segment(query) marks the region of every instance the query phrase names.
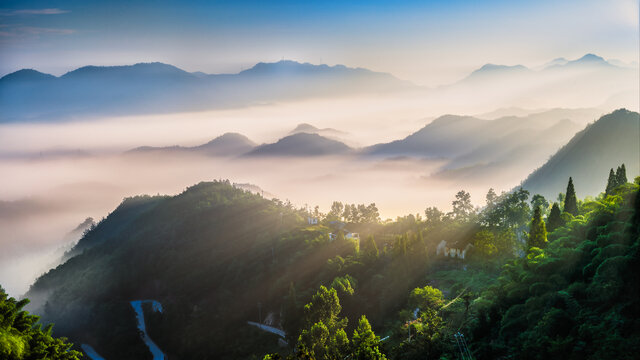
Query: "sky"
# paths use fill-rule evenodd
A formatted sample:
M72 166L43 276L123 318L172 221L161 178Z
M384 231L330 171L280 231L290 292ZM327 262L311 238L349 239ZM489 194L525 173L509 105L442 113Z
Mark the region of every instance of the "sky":
M58 75L84 65L117 65L156 61L173 64L188 71L203 71L209 73L234 73L260 62L278 61L283 58L312 63L340 64L391 73L398 77L424 86L435 86L455 82L484 63L519 64L535 67L558 57L577 58L587 53L595 53L606 58L630 62L638 60L638 0L520 1L472 1L468 0L438 1L241 1L142 1L138 0L97 2L82 0L50 1L4 1L0 2L0 76L24 68L31 68Z

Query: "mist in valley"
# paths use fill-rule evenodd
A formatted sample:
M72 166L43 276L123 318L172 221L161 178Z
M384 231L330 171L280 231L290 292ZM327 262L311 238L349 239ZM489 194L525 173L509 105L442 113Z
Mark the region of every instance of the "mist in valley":
M530 151L508 162L493 162L490 157L463 162L459 168L453 160L436 156L366 156L358 152L367 146L401 139L420 129L447 111L426 106L423 98L402 96L359 96L350 98L322 99L267 104L242 108L188 113L108 117L86 121L6 124L0 125L0 221L4 251L0 255L0 280L9 293L16 296L23 294L34 279L61 260L59 249L73 241L64 236L88 216L99 220L108 214L126 197L142 194L177 194L192 184L213 179L228 179L233 182L254 184L283 201L289 200L297 207L318 207L326 213L334 200L350 203L376 203L383 219L410 214L421 214L427 206L436 206L447 212L456 192L462 189L469 191L476 206L483 206L486 190L508 191L544 162L573 132L566 133L554 142ZM201 145L227 132L241 133L257 144L272 143L288 135L301 123L335 131L322 134L351 147L352 153L331 156L296 156L295 151L289 156L246 157L242 155L219 157L196 153L167 151L139 153L129 151L142 146L170 147L176 145L191 147ZM563 114L577 129L594 120L602 110L590 108ZM469 171L469 166L479 167L482 171ZM479 106L474 113L489 110ZM505 157L506 148L496 150ZM554 124L537 119L540 124Z

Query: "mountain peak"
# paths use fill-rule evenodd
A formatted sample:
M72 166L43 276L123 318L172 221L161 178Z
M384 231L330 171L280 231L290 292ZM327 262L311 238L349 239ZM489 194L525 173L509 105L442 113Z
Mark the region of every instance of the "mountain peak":
M136 76L152 77L163 76L171 76L194 77L196 76L172 65L159 62L152 62L148 63L137 63L133 65L107 66L100 66L88 65L66 73L61 78L78 78L86 76L123 76L127 77Z
M0 81L10 81L14 80L19 81L36 81L41 80L54 79L55 76L48 74L43 73L33 69L22 69L6 75L0 79Z
M340 141L330 139L315 133L306 133L302 132L283 137L275 143L261 145L247 154L249 156L318 156L344 154L349 152L352 149Z
M321 130L320 129L310 124L306 123L300 123L293 129L291 133L308 132L315 132L319 130Z
M587 53L589 54L586 54L582 57L579 59L574 61L581 62L605 62L605 59L601 57L591 53Z
M243 71L239 74L244 75L250 74L269 75L303 74L308 74L325 72L333 70L343 71L349 69L342 65L337 65L332 67L325 64L316 65L307 62L303 63L291 60L279 60L281 61L271 63L265 62L259 62L251 68Z
M198 146L198 148L202 148L211 146L216 145L216 146L221 145L228 145L232 144L237 145L239 144L249 146L255 146L255 143L245 136L239 133L232 132L228 132L219 136L205 144Z

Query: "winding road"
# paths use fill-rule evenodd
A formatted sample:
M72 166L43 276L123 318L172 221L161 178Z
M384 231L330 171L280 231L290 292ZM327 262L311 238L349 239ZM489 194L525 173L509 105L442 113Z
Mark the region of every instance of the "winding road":
M143 303L151 303L153 311L162 312L163 310L161 303L155 300L136 300L130 302L136 314L137 324L138 329L142 332L142 338L149 349L153 356L153 360L164 360L166 357L162 351L150 338L146 330L146 328L142 306ZM81 344L82 349L91 360L106 360L101 356L88 344Z

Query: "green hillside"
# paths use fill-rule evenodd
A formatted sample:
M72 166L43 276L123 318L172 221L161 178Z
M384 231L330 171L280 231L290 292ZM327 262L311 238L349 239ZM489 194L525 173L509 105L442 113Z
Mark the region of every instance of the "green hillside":
M460 190L453 202L453 211L446 214L435 208L427 208L424 213L381 223L376 206L335 203L328 214L314 213L237 189L226 181L200 183L173 197L138 197L127 200L85 235L76 248L76 256L38 279L28 294L42 304L34 310L48 322L55 322L57 331L78 344L88 344L107 359L148 359L152 357L138 331L130 300L157 299L163 306L162 313L143 307L149 336L168 357L182 359L255 359L284 357L326 359L358 358L365 359L396 359L455 358L467 350L477 359L565 357L597 359L609 353L624 359L638 350L638 281L634 269L638 269L638 178L635 184L618 184L595 200L583 201L560 205L569 212L547 216L551 203L522 189L499 195L489 191L485 208L478 212L471 204L469 194ZM284 340L247 322L264 322L287 333ZM445 239L450 257L437 248ZM309 225L306 217L319 217L319 224ZM547 235L544 222L557 227Z
M557 189L562 187L568 177L574 177L578 189L578 195L582 197L589 196L594 196L605 190L606 182L606 176L613 165L624 163L627 167L627 173L632 177L640 174L640 114L623 109L620 109L602 117L574 136L569 143L562 148L541 167L535 171L522 183L522 187L534 193L539 193L553 199L558 193Z

